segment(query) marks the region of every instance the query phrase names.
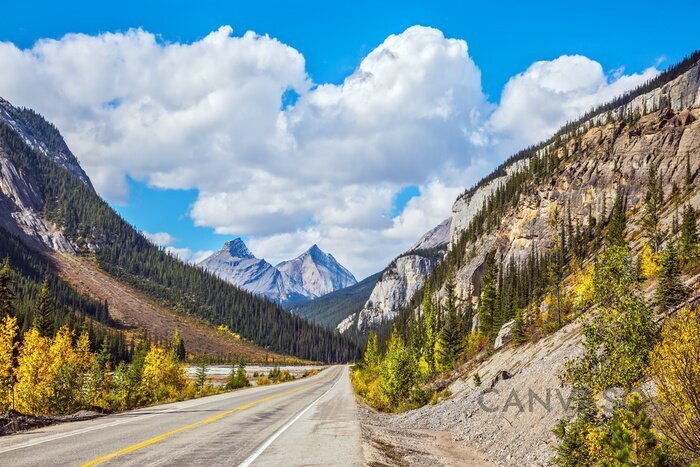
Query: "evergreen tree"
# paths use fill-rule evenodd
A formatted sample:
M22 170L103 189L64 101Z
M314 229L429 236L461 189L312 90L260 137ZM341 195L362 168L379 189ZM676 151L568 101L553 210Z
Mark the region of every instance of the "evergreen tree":
M517 309L514 320L514 325L512 333L513 337L511 338L516 346L524 344L528 339L526 328L526 323L521 309Z
M428 277L423 293L421 308L422 330L424 334L421 358L428 364L430 374L435 374L435 357L434 352L437 339L437 331L435 311L435 307L432 300L431 289L431 282Z
M647 186L647 190L645 196L645 214L642 223L642 227L652 249L655 253L660 251L665 233L661 226L661 219L664 201L664 195L661 176L658 172L658 164L651 164L649 171Z
M471 332L474 315L474 310L472 301L472 297L471 288L468 291L461 322L462 322L461 328L463 336L466 340Z
M44 337L50 337L53 333L55 314L55 309L53 299L50 293L47 280L46 279L42 285L37 301L37 302L33 325L38 330L40 335Z
M454 369L457 360L463 349L463 336L462 329L456 304L454 279L451 274L446 285L446 318L439 335L435 358L437 359L439 366L442 371L450 371Z
M627 406L617 410L612 418L609 429L611 433L607 439L612 452L619 465L630 466L651 466L662 465L663 455L657 439L652 430L652 419L645 413L642 397L637 393L632 393L627 400Z
M397 408L400 403L408 399L412 389L417 380L418 375L416 362L411 353L406 347L400 334L395 327L387 344L387 351L381 365L381 377L380 390L388 400L393 408Z
M171 358L175 361L185 361L186 355L185 346L178 327L174 329L170 344L169 351Z
M12 285L12 270L11 270L8 257L3 262L0 271L0 318L7 316L12 316L13 314L14 301L16 297Z
M624 200L622 194L618 193L616 197L607 230L606 239L607 246L627 246L625 231L626 229L626 218L624 210Z
M700 243L700 239L697 228L697 212L691 205L687 205L683 211L682 220L680 228L680 255L683 260L689 261L697 257L698 251L698 246Z
M201 392L205 385L206 384L208 367L207 356L201 355L197 357L196 363L197 365L195 376L195 386L197 391Z
M493 250L486 255L486 270L483 277L481 296L478 312L479 320L479 330L486 335L491 335L495 332L496 317L498 302L498 269L495 256L497 251Z
M675 241L669 241L662 257L661 265L656 296L657 301L664 311L682 302L688 296L688 291L680 279L681 272L678 260L678 253Z

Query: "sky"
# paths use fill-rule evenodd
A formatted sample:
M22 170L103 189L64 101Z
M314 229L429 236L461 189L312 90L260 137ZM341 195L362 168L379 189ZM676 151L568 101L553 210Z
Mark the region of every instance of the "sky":
M0 28L0 95L16 105L31 107L56 124L102 196L133 225L186 261L197 262L233 237L243 236L253 253L273 263L296 256L315 243L338 259L360 279L377 271L449 215L455 197L520 148L538 142L591 107L635 87L700 46L693 21L700 12L700 4L689 3L672 24L659 15L657 2L587 2L583 5L537 2L316 2L38 2L9 0L3 3Z

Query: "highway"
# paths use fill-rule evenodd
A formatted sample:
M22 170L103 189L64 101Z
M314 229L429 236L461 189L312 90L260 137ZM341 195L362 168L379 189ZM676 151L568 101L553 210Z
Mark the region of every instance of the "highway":
M93 465L188 466L253 465L257 466L318 465L363 465L360 426L349 377L349 367L334 366L314 376L279 385L251 388L199 399L151 407L84 421L55 425L0 438L0 466L45 466L52 465L89 466Z

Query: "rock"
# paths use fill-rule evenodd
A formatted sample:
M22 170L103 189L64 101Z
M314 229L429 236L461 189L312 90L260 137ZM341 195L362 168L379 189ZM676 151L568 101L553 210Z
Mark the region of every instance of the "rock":
M513 377L508 371L502 370L498 372L497 372L496 376L492 379L490 386L490 389L492 389L497 385L499 381L502 381L507 380Z
M503 325L499 331L494 342L494 349L498 349L502 347L511 341L512 337L512 332L515 325L515 321L511 320Z

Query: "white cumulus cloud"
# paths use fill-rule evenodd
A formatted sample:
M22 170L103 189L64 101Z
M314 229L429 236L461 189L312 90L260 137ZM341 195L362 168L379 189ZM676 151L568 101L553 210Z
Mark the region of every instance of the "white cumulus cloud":
M437 29L417 25L388 37L362 60L355 71L339 84L312 83L301 53L271 37L250 32L238 36L227 25L192 43L168 42L142 29L95 35L71 34L57 40L41 40L28 50L0 42L0 94L17 105L33 107L58 126L100 193L112 201L128 202L127 176L162 189L198 189L198 197L188 212L195 225L213 228L218 234L245 235L257 255L274 261L291 258L316 242L361 277L379 270L420 236L449 215L453 198L517 149L545 138L564 122L654 76L655 67L638 74L608 73L595 60L575 55L537 62L509 80L498 103L489 102L481 88L481 73L464 40L446 37ZM206 252L193 252L164 232L148 234L153 242L193 263ZM421 192L393 217L395 195L411 184ZM289 88L300 94L295 104L282 109L282 97Z

